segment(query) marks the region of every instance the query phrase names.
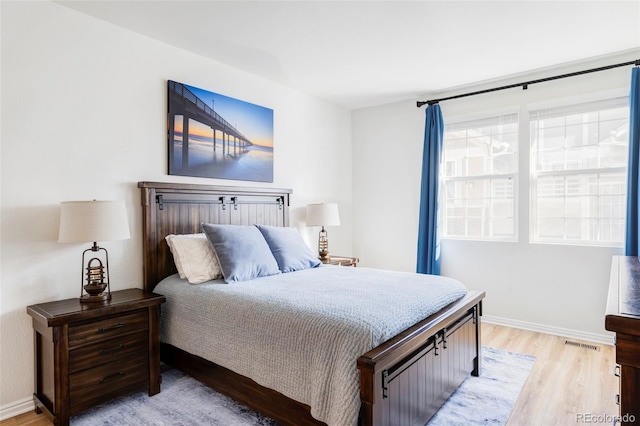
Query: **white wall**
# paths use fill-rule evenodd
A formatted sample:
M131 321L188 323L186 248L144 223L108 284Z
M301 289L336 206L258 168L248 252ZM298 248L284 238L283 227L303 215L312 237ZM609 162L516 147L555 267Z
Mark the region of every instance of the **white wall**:
M528 90L514 89L440 103L444 119L489 111L518 110L521 116L521 142L519 217L519 243L509 243L449 240L442 241L442 274L459 279L470 288L486 290L485 319L526 328L610 343L610 334L604 330L604 315L611 259L613 254L622 254L622 248L583 247L577 246L530 244L528 228L528 190L529 154L526 105L553 100L582 99L614 92L628 94L631 66L617 69L530 86ZM418 109L414 100L355 111L353 115L353 159L354 251L360 258L363 266L409 271L415 271L423 136L425 107ZM640 58L640 50L531 75L467 89L471 91L632 60ZM435 96L424 96L421 100L445 97L448 93L440 93Z
M29 409L33 390L32 328L25 306L79 295L79 256L85 245L56 243L60 201L78 199L122 199L128 204L131 240L105 243L111 254L113 290L141 285L141 211L136 183L141 180L285 187L293 188L292 226L299 226L304 219L304 207L308 202L333 201L340 203L342 226L330 231L332 253L359 256L364 266L413 271L415 266L424 112L410 101L357 111L349 111L251 75L95 19L50 2L0 2L1 35L0 137L0 419ZM598 338L606 335L602 325L611 254L619 254L621 249L539 245L529 245L526 221L522 222L519 243L443 241L443 272L487 293L485 314L510 323ZM178 177L166 175L166 79L172 79L274 109L275 120L275 183L271 184ZM507 107L521 108L528 103L629 87L629 68L625 68L528 88L441 103L445 117ZM521 181L520 209L528 210L526 184ZM602 64L637 58L640 51L623 57L605 59ZM301 229L313 248L317 230ZM588 63L574 69L600 65Z
M310 202L331 201L340 203L342 226L331 232L332 252L352 254L351 229L352 198L351 187L351 115L347 110L240 71L106 23L52 2L0 2L1 18L1 181L0 366L0 419L32 408L33 378L32 324L25 311L27 305L80 295L80 257L86 245L57 243L59 204L62 200L119 199L127 203L132 239L102 244L110 251L112 290L141 286L142 273L141 208L137 182L144 180L293 188L291 224L299 227L304 218L304 206ZM167 176L166 108L166 80L175 80L273 109L275 149L274 182L270 184ZM318 229L301 229L314 250Z

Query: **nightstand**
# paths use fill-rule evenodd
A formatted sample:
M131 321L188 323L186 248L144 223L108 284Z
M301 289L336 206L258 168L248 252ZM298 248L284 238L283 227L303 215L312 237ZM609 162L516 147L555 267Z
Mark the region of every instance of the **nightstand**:
M320 259L323 264L356 267L357 263L359 263L359 259L354 257L332 256L328 258L324 259Z
M70 416L115 398L146 388L150 397L160 392L161 375L160 370L160 338L159 327L160 305L166 297L138 289L128 289L111 293L111 300L103 304L80 303L78 298L32 305L27 307L27 312L32 318L34 331L35 385L34 401L37 413L43 412L57 425L68 425Z

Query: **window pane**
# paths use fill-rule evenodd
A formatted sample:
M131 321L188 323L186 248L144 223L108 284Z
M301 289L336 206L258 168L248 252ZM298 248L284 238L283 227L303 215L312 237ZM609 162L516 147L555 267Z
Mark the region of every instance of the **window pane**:
M513 198L513 179L475 179L470 181L449 181L444 186L446 190L444 199L446 203L445 213L446 221L446 236L483 238L490 235L506 237L513 235L515 227Z
M503 237L509 237L513 234L513 230L515 226L514 219L512 218L498 218L494 217L491 221L493 235Z
M578 241L583 239L583 235L589 235L591 227L590 226L590 219L566 218L565 221L565 239L570 240Z
M538 230L540 238L549 240L558 239L562 239L564 235L564 218L540 218L538 225L540 226Z
M445 143L448 148L444 150L443 156L445 164L444 171L445 176L454 176L461 172L460 168L466 154L466 139L452 139L445 142Z
M599 227L598 231L601 236L602 241L610 242L614 242L623 241L625 236L625 219L604 219L599 221Z
M560 198L545 198L539 200L538 205L538 217L543 218L564 218L564 199Z
M622 143L600 144L598 156L600 160L599 166L603 168L614 167L626 167L627 165L628 149L627 142Z
M447 227L448 235L451 236L462 237L466 236L465 217L450 217L448 220Z

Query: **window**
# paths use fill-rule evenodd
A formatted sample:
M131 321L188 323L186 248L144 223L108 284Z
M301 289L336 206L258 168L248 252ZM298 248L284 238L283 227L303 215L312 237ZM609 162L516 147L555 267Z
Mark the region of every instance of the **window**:
M516 240L516 199L518 163L518 114L510 114L476 120L453 123L445 126L443 146L443 164L441 168L441 178L442 186L440 199L443 222L443 238L457 238L487 240Z
M569 243L601 245L622 245L625 233L627 162L628 152L629 110L627 97L530 112L530 125L532 153L531 212L531 237L534 242Z

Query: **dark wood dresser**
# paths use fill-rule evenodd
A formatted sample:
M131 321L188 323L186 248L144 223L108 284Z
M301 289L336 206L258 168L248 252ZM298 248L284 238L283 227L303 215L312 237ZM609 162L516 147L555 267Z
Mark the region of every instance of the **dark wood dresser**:
M620 377L620 390L617 397L620 408L619 416L620 424L627 425L640 424L640 257L613 256L605 322L605 328L610 331L615 332L616 364L615 374Z
M27 313L32 317L34 333L35 377L34 401L37 413L43 412L57 425L69 425L69 417L89 408L120 396L146 388L150 396L160 392L160 360L159 307L166 297L138 289L111 292L111 301L99 305L80 303L78 298L27 306Z

